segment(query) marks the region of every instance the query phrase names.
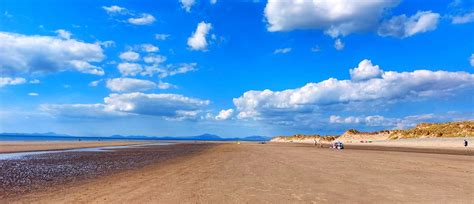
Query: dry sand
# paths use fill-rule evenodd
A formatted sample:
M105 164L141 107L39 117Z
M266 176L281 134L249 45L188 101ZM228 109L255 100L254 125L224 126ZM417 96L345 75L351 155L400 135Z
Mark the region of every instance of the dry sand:
M150 165L138 170L128 171L81 183L67 186L60 190L33 193L25 195L17 200L23 202L56 203L397 203L401 202L420 203L474 203L474 157L465 155L417 153L398 151L377 151L360 149L356 150L347 149L341 151L301 144L266 144L266 145L243 143L239 144L219 144L198 154L176 158L168 161Z
M79 148L97 147L110 146L116 146L136 144L142 144L145 142L129 141L105 141L99 142L85 141L81 142L77 141L68 142L58 141L59 142L53 141L47 141L49 142L42 141L38 142L0 142L0 153L15 152L33 151L52 150L74 149Z

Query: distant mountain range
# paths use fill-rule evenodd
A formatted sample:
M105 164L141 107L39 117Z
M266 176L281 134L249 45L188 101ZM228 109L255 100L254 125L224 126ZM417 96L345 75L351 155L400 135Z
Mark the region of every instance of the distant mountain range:
M126 140L169 140L192 141L237 141L235 140L244 141L267 141L271 139L271 137L259 136L235 137L231 138L226 138L211 134L205 134L194 136L177 137L175 136L165 136L161 137L157 136L151 136L129 135L131 136L116 135L99 137L95 136L74 136L63 134L59 134L52 132L46 133L0 133L0 140L32 140L36 139L45 140L51 139L60 140L81 140L79 139L88 140Z

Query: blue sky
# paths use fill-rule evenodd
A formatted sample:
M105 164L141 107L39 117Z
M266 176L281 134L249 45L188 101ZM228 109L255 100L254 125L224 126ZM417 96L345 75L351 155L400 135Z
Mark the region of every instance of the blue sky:
M339 134L351 127L366 131L411 127L418 122L438 122L474 119L474 1L407 1L389 0L352 2L347 0L329 1L201 1L185 0L149 1L13 1L3 0L0 4L0 132L54 132L78 135L175 135L179 136L212 133L227 136L264 135L269 136L300 133Z

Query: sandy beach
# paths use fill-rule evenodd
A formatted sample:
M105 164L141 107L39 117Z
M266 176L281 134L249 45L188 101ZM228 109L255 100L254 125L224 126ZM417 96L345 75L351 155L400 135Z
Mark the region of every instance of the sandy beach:
M445 153L441 149L436 153L412 152L401 149L397 151L380 149L372 150L359 148L340 151L326 148L318 148L304 144L265 144L245 143L239 144L229 143L203 146L189 155L185 153L167 160L155 160L143 156L143 160L154 161L144 165L79 181L74 181L40 190L34 190L19 196L4 198L4 201L11 201L49 203L185 203L337 203L345 202L358 203L390 203L405 202L428 203L472 203L474 199L474 156ZM172 148L168 152L181 151L192 146L176 146ZM162 147L149 147L147 151L153 152ZM129 155L136 150L127 150Z

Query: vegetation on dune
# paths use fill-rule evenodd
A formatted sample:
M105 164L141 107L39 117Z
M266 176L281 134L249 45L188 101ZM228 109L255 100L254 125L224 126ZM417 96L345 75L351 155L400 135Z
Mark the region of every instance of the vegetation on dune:
M391 139L416 138L421 138L430 137L428 138L437 137L455 137L474 136L474 121L463 121L461 122L435 123L421 123L411 129L403 130L397 130L391 131L390 138Z

